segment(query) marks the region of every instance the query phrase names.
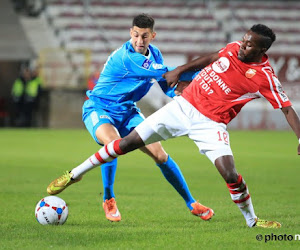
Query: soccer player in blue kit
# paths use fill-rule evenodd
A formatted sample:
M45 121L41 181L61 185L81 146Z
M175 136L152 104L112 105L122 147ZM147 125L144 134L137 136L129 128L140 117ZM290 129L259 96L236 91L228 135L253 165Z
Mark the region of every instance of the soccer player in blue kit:
M88 130L96 142L101 145L106 144L121 137L128 135L134 128L144 120L143 116L135 103L145 96L156 80L165 94L171 97L175 96L175 88L169 88L165 80L162 75L173 68L168 67L163 64L163 58L159 49L150 43L155 38L156 34L153 29L154 25L154 20L151 16L144 14L140 14L133 19L133 23L130 32L131 39L125 43L111 54L107 60L101 73L98 82L92 91L87 92L88 99L83 106L83 120ZM199 203L192 197L184 178L178 166L174 161L164 150L159 141L141 148L141 150L152 158L170 184L175 188L185 201L188 208L192 214L198 216L204 220L209 220L214 214L213 210ZM102 178L104 187L103 206L107 219L111 221L121 221L121 215L117 207L113 188L117 164L117 159L114 160L101 166ZM58 194L70 185L81 180L83 174L90 169L90 163L83 162L81 165L83 170L80 172L69 171L49 184L47 191L50 195ZM181 80L192 80L192 72L181 76Z

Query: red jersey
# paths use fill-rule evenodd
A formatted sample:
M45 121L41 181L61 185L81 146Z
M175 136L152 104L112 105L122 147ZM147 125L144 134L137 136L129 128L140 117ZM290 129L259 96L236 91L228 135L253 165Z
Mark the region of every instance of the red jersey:
M268 61L266 54L261 63L243 63L238 58L238 53L241 42L228 43L226 47L219 51L219 59L206 67L200 72L183 92L182 96L187 100L198 110L204 115L217 122L221 122L227 124L238 114L243 106L248 102L254 99L262 97L266 98L275 109L290 106L292 105L287 96L284 92L280 83Z

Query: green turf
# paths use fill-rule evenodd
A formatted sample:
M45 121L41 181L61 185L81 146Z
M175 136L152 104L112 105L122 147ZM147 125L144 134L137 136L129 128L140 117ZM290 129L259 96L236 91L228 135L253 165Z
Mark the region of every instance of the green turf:
M190 214L183 201L164 179L159 170L147 156L137 151L120 158L116 179L115 192L117 196L118 206L122 214L122 221L118 223L111 223L106 220L101 205L103 191L99 167L88 173L81 182L72 186L59 195L69 204L69 218L64 226L43 226L37 223L34 216L34 209L38 200L47 195L46 187L53 179L80 163L99 148L85 130L19 130L1 129L0 134L0 203L1 207L0 218L0 249L174 249L226 249L281 248L299 248L300 240L275 240L275 236L293 235L300 234L300 197L299 192L300 158L297 154L297 140L292 132L231 131L231 144L235 157L237 168L247 182L257 214L261 218L278 220L284 226L280 229L250 229L246 227L243 217L231 199L225 184L214 167L204 156L200 155L194 143L186 138L179 138L163 142L165 148L180 166L195 198L214 209L216 214L211 221L206 222ZM264 238L273 233L273 241L265 243L264 239L260 242L256 240L256 235L261 233Z

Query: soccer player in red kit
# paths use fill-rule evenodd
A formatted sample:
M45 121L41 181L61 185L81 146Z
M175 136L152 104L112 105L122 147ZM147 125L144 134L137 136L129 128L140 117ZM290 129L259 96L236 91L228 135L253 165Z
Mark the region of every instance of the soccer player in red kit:
M262 97L266 98L275 109L280 108L299 141L300 135L300 120L290 101L284 92L281 85L268 61L268 57L265 53L277 38L271 29L264 25L256 24L246 33L241 41L230 43L218 52L201 57L164 74L166 79L170 86L177 84L180 74L187 71L202 69L181 95L150 116L133 130L130 134L122 139L116 140L106 145L81 164L72 170L75 178L80 177L75 172L81 173L87 171L97 166L110 161L119 156L143 146L158 141L181 136L187 136L195 142L201 153L206 155L216 167L226 183L233 201L240 209L249 227L278 228L282 225L275 221L260 220L255 214L248 188L244 179L236 170L233 156L230 146L227 124L237 115L245 104L254 99ZM300 154L300 147L298 142L298 154Z

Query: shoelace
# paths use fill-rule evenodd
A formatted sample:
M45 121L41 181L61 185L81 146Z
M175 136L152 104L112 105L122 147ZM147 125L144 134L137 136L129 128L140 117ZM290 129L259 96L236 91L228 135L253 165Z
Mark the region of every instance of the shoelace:
M203 213L207 211L207 210L204 206L200 204L198 200L197 201L195 207L195 209L199 210L202 214Z
M69 173L70 172L66 171L65 172L58 180L58 182L60 182L64 180L66 176L68 180L65 184L66 186L67 184L68 183L70 179Z
M111 199L112 200L108 200L106 203L108 207L109 212L110 211L114 208L115 202L115 201Z

